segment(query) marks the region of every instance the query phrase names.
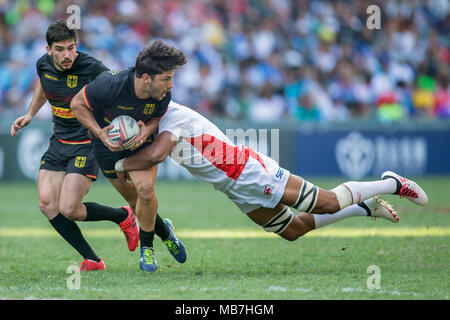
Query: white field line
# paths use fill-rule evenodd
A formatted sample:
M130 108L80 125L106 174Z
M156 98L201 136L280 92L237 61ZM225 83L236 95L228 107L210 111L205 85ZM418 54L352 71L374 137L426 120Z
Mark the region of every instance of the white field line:
M338 238L367 237L373 236L380 237L406 237L410 236L417 237L450 236L450 227L393 227L387 228L380 227L376 228L326 228L312 231L303 237L334 237ZM176 234L180 238L243 238L247 239L252 238L277 238L277 235L260 230L250 229L182 229L175 229ZM55 230L48 228L16 227L0 227L0 237L59 237L59 235ZM87 229L83 230L83 234L89 237L96 238L120 238L124 236L118 228L112 229Z
M419 294L415 292L410 291L406 291L402 292L397 290L384 290L382 289L372 290L360 288L347 287L340 290L343 293L356 293L379 294L387 294L396 296L406 296L404 295L413 296L418 296ZM303 292L301 293L315 292L314 288L289 288L278 286L271 286L266 290L277 292Z

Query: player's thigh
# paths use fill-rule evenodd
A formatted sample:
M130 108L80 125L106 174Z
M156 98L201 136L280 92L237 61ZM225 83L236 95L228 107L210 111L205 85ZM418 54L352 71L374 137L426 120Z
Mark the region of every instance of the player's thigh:
M336 196L334 192L323 189L313 185L314 184L309 183L309 190L306 190L304 184L303 186L304 179L291 173L289 177L287 184L280 202L289 206L298 206L298 202L301 201L301 194L305 200L309 200L315 203L314 207L309 211L310 213L313 208L315 213L321 213L336 212L339 208L339 204L337 201ZM317 189L317 199L318 200L314 201L312 196L314 187L318 188Z
M61 188L61 192L59 206L61 212L69 214L72 214L81 207L83 198L88 192L90 188L92 183L92 179L84 175L76 173L67 173L65 177Z
M298 229L299 226L296 224L295 217L292 212L289 208L282 204L279 204L273 208L268 208L262 207L255 210L247 214L249 218L259 225L263 227L265 231L269 232L273 232L278 235L287 240L293 240L297 239L300 234L301 230Z
M247 214L249 218L269 232L274 232L286 240L293 241L308 232L314 229L314 222L311 215L307 214L294 215L291 210L280 202L275 208L266 208L262 207Z
M153 166L153 167L147 170L139 171L135 171L129 172L129 176L136 188L139 198L144 198L144 199L153 197L154 191L154 185L156 181L157 173L157 166Z
M253 221L259 225L262 226L266 225L269 222L286 207L284 205L280 203L281 204L279 204L273 208L269 208L261 207L247 214L248 217Z
M42 212L50 219L54 218L58 214L59 210L59 203L61 191L65 175L65 171L53 171L44 169L40 169L38 176L38 188L39 206Z

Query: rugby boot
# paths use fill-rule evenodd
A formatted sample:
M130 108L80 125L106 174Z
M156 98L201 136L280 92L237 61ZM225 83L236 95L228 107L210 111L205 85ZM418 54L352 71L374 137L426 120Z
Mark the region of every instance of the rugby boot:
M127 218L119 224L120 229L123 231L128 245L128 249L131 251L135 250L139 243L139 228L136 221L136 217L129 206L127 206L121 207L126 210L128 214Z
M168 226L170 234L169 238L163 242L166 246L168 250L175 259L180 263L184 263L187 259L187 255L185 247L181 241L176 237L173 230L174 228L172 221L166 218L162 220L164 221L164 223Z
M411 180L405 178L391 171L387 171L382 174L381 178L384 180L385 179L393 178L397 184L397 189L395 193L400 196L400 198L406 197L409 200L416 204L423 206L427 204L428 200L427 196L423 189L415 182Z
M386 219L394 223L398 223L399 219L397 212L392 205L385 201L378 195L364 201L358 205L364 208L370 212L370 217L374 220L379 217Z
M154 272L157 270L158 266L153 248L149 247L142 247L141 250L140 265L140 269L147 272Z
M104 263L102 258L101 257L99 262L97 262L92 260L86 259L80 263L80 271L87 271L102 270L106 270L106 267Z

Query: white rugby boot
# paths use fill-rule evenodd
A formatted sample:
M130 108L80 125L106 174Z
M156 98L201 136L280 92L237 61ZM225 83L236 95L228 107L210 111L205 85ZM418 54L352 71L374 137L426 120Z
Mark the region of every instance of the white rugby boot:
M386 219L394 223L398 223L399 219L397 212L392 205L385 201L378 195L357 204L366 209L370 217L374 220L379 217Z
M385 179L393 178L397 183L397 189L395 193L400 196L400 198L406 197L409 200L416 204L423 206L427 204L428 200L427 196L423 189L415 182L411 180L405 178L391 171L387 171L382 174L381 178L384 180Z

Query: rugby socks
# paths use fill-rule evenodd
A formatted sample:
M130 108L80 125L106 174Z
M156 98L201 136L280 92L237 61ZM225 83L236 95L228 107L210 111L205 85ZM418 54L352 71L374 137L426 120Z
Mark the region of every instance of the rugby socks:
M397 183L395 179L388 179L384 180L380 180L368 182L360 182L352 181L346 182L342 184L350 193L351 199L351 203L354 204L359 203L372 197L378 194L394 194L397 189Z
M154 229L157 236L161 238L164 242L166 240L170 237L170 233L169 228L167 225L159 215L159 214L156 215L155 224L155 229Z
M100 258L97 256L84 238L77 224L73 221L66 218L62 214L58 213L56 217L49 221L56 231L71 245L83 258L99 262Z
M337 222L344 219L355 216L367 216L368 214L365 208L361 206L357 205L351 205L335 213L331 214L311 214L314 218L315 224L315 229L323 227Z
M128 212L122 208L114 208L105 206L92 202L85 202L84 204L86 207L86 217L84 221L99 221L108 220L114 222L118 224L125 220L128 216Z
M140 227L139 231L140 245L141 249L144 247L148 247L153 248L153 241L155 233L155 231L150 231L152 232L143 231Z
M100 221L107 220L112 221L118 224L124 221L127 217L128 213L125 209L121 208L114 208L101 205L96 203L90 202L85 202L86 210L86 217L84 221ZM170 232L168 227L161 217L157 213L155 221L155 234L163 240L167 240L170 236Z
M367 216L371 216L371 212L369 208L365 202L361 202L361 203L356 204L361 207L365 210L366 210Z

